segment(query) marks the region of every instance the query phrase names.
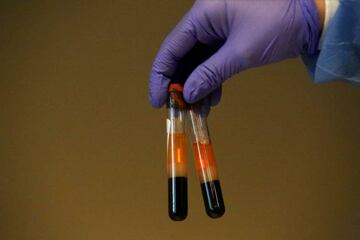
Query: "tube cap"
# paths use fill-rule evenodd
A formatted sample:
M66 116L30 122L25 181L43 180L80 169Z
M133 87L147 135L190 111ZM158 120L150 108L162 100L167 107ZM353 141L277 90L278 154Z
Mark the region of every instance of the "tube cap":
M169 83L168 92L181 92L181 93L183 92L183 88L182 84L178 83L171 83L170 85Z
M183 94L183 87L181 84L177 83L171 83L168 88L168 92L169 92L168 96L167 105L168 108L183 109L187 108L187 105L184 100L183 97L182 92Z

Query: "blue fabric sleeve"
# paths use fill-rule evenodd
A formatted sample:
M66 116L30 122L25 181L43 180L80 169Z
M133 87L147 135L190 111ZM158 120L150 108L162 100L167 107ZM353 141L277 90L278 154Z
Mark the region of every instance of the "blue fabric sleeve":
M315 83L319 83L337 80L342 80L349 81L354 84L360 86L360 0L342 0L336 13L331 21L325 36L321 50L310 56L306 54L302 56L304 62L313 78Z

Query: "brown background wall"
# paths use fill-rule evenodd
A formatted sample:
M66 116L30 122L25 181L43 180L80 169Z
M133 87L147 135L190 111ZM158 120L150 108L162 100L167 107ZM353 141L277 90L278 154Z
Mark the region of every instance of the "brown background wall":
M174 223L169 220L167 214L167 190L165 154L165 111L150 109L147 99L148 75L153 58L163 38L191 5L193 1L118 1L24 1L1 1L0 6L0 240L77 239L222 239L331 240L360 238L360 107L360 90L343 83L313 85L299 59L244 72L225 84L223 100L212 112L209 120L220 172L227 211L222 219L214 220L207 218L204 211L198 182L191 163L189 179L189 217L184 223Z

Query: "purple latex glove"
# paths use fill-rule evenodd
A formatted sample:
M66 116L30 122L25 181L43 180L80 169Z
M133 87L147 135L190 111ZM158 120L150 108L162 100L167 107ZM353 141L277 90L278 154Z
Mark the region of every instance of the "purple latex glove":
M161 107L165 103L167 94L167 87L170 82L179 62L198 42L208 45L222 45L219 49L209 58L195 69L186 80L184 88L184 99L191 104L201 99L209 105L216 105L221 99L221 86L224 81L242 70L275 62L290 58L297 57L301 54L311 55L316 51L320 33L320 24L317 9L313 0L198 0L190 10L165 40L154 62L150 79L150 102L153 107Z

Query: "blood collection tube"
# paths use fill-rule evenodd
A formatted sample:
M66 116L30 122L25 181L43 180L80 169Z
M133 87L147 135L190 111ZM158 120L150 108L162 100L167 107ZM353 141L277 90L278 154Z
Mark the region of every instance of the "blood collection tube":
M186 134L187 106L183 99L182 94L183 89L181 84L169 84L169 91L167 105L168 110L167 127L167 162L168 184L168 210L170 218L175 221L180 221L185 219L188 211L187 192L187 162L186 139Z
M190 106L189 112L193 149L197 172L199 177L202 193L207 215L212 218L217 218L222 216L225 212L225 208L218 174L214 155L210 137L207 124L207 118L201 113L200 104L194 104Z

